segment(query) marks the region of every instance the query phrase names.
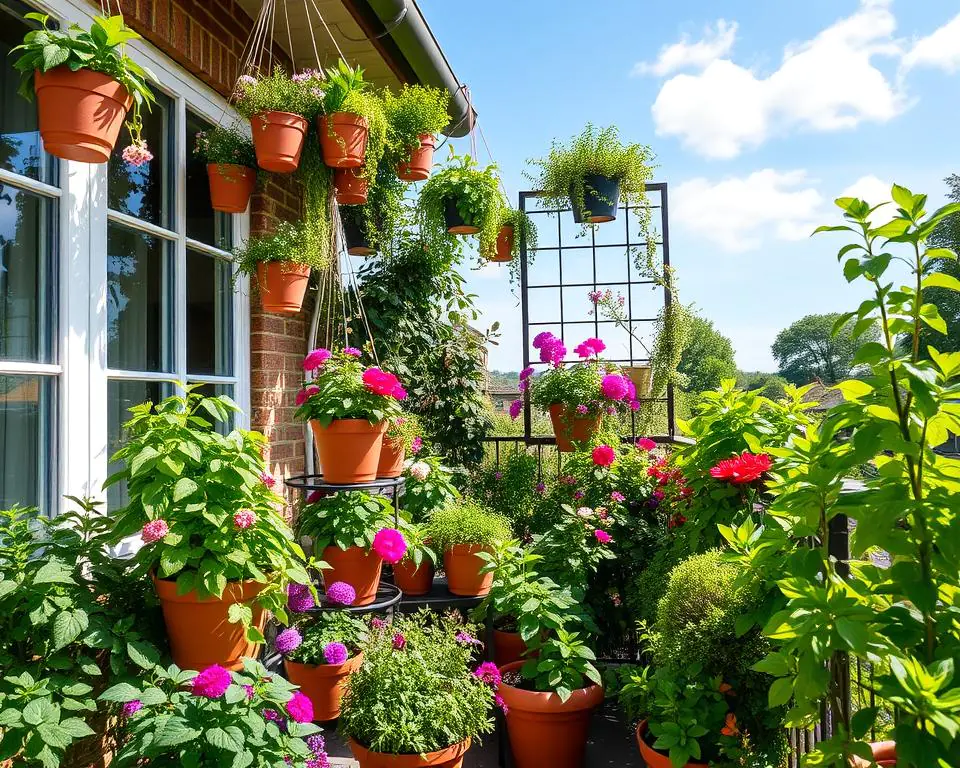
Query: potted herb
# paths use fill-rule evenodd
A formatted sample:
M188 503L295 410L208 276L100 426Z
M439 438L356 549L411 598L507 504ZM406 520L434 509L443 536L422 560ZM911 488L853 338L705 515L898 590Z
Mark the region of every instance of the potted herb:
M504 206L501 212L501 218L495 254L489 260L500 263L512 262L519 256L521 239L525 242L528 254L536 249L538 240L536 226L525 212Z
M323 114L318 117L318 132L324 160L329 167L337 169L364 167L372 127L382 132L379 138L381 143L385 141L386 124L382 108L377 97L369 92L370 84L364 80L362 68L353 68L341 59L336 66L327 70L327 78L324 84ZM370 117L378 120L378 125L371 126Z
M313 380L297 397L297 417L310 422L325 482L337 484L368 482L376 478L383 438L389 420L400 414L399 402L406 399L407 394L396 376L375 366L365 368L359 361L360 351L352 348L337 353L321 348L310 352L304 360L303 369L313 375Z
M645 200L645 184L652 179L652 153L648 147L638 144L623 144L616 127L599 129L588 123L583 132L567 145L554 142L547 157L532 162L541 169L538 176L528 175L537 189L543 192L547 207L563 208L570 203L576 223L593 224L612 221L616 218L618 204Z
M124 158L137 165L153 159L140 135L142 124L140 111L144 103L149 107L155 100L148 83L156 77L125 54L125 44L141 36L126 26L122 16L96 17L88 33L75 24L65 31L51 28L47 14L29 13L24 17L39 22L42 28L27 33L22 44L10 52L22 52L13 65L21 74L20 94L28 99L37 98L39 127L45 150L58 157L88 163L104 163L109 160L128 110L133 106L133 117L127 125L131 138L131 146L124 151Z
M476 632L472 627L425 610L409 616L399 615L391 623L373 630L363 647L364 661L360 668L349 676L342 702L339 726L361 768L377 768L386 764L402 768L438 767L451 768L460 765L474 737L493 731L493 722L488 713L495 695L478 675L470 671L474 644L466 641Z
M400 588L404 595L419 596L428 594L432 588L437 557L426 531L426 527L421 524L402 522L401 530L407 543L407 551L403 559L393 565L394 583Z
M448 108L450 97L446 90L426 86L405 84L397 95L389 91L384 94L384 109L387 121L387 138L390 157L399 179L406 182L423 181L430 177L437 134L449 124Z
M410 451L417 457L412 461L406 462L404 473L405 482L404 511L415 522L425 522L439 509L460 498L460 493L453 481L455 470L445 465L441 457L421 455L422 441L413 440Z
M386 148L386 120L383 113L382 101L378 94L368 90L354 88L345 94L337 107L339 115L356 116L366 121L367 127L366 145L360 167L336 167L333 173L333 180L337 203L341 205L362 205L367 203L372 188L377 185L379 168ZM327 87L327 103L336 99L338 78L331 80ZM321 140L334 141L340 135L335 129L332 140L329 134L331 127L327 123L327 135L321 134ZM327 150L323 149L325 159ZM318 130L323 131L322 125Z
M469 499L463 499L435 512L429 522L427 533L436 551L442 553L448 588L453 594L465 596L482 596L489 593L493 579L493 572L483 572L485 562L480 553L494 551L495 546L511 538L510 523L501 516L493 513L477 502Z
M243 213L247 208L255 186L257 161L252 141L236 125L229 127L219 126L198 133L194 153L206 162L212 207L216 210L227 213Z
M279 634L275 643L276 650L283 656L285 675L290 682L299 687L312 701L315 721L325 722L339 718L342 694L349 675L358 669L364 659L361 648L367 638L367 628L364 622L349 612L333 610L310 614Z
M403 473L405 455L411 452L414 445L418 439L422 445L422 427L418 418L413 413L405 412L390 419L384 437L377 474L377 478L397 478Z
M324 265L316 250L304 246L306 231L304 225L280 222L275 233L250 237L245 243L233 251L238 273L255 277L263 311L287 315L297 314L301 309L308 285L311 268L321 269Z
M133 558L134 573L152 576L162 606L172 657L183 668L199 669L214 663L238 669L241 656L255 656L268 610L285 622L285 582L309 583L302 552L281 514L285 500L271 490L274 480L266 471L262 454L267 440L261 434L238 429L222 435L216 428L239 409L229 397L204 397L188 386L183 396L172 396L155 405L149 402L131 408L132 418L124 425L128 438L111 460L122 463L122 469L106 480L105 488L125 481L130 503L115 515L110 540L116 543L139 532L144 545Z
M290 76L278 65L270 72L254 75L244 74L238 80L233 97L237 111L251 122L251 129L258 165L265 170L280 173L291 173L298 168L308 130L309 120L319 112L323 95L323 78L321 73L310 70Z

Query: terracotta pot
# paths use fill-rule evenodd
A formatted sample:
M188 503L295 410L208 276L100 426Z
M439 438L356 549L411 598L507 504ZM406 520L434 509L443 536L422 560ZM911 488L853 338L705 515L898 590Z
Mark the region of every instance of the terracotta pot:
M301 310L308 285L310 273L309 265L295 264L291 262L274 262L258 263L257 271L262 309L266 312L288 315L295 315Z
M403 441L389 438L386 435L383 440L381 450L377 473L377 478L397 478L402 474L405 455L405 451Z
M350 584L356 592L355 606L369 605L375 601L380 579L383 562L380 557L365 548L353 546L343 550L335 546L327 546L322 553L322 560L332 567L322 570L322 577L325 585L340 581Z
M422 181L430 178L433 162L433 157L437 139L431 134L419 135L420 147L410 150L408 161L397 163L397 175L400 180L409 182Z
M321 664L316 665L300 663L284 659L285 677L292 683L299 686L302 691L313 703L314 721L321 722L333 720L339 717L342 697L348 676L362 665L363 655L361 652L339 665Z
M318 118L318 133L325 165L335 168L357 168L364 164L369 129L367 121L364 117L352 113L338 112L330 115L323 115Z
M35 71L34 82L37 100L39 129L46 152L61 158L88 163L104 163L108 161L115 146L127 112L134 100L121 83L107 75L87 69L81 69L74 72L62 65L44 73Z
M523 660L527 647L526 643L518 632L508 632L495 629L493 635L493 659L499 668L509 664Z
M636 732L636 738L642 758L648 768L673 768L669 756L654 749L645 741L644 736L647 730L647 721L643 720L637 725ZM692 762L687 762L683 768L707 768L707 764Z
M574 448L573 442L586 442L590 440L600 427L600 416L581 417L567 418L565 405L560 404L554 404L549 407L549 412L559 452L572 452Z
M892 741L870 743L874 762L881 768L893 768L897 765L896 742ZM868 768L871 764L864 760L858 757L854 757L852 761L852 768Z
M254 169L235 164L207 164L207 168L212 208L215 210L227 213L242 213L246 210L256 182L256 173Z
M477 556L477 552L493 552L492 548L487 546L458 544L444 552L444 568L447 578L448 588L451 593L461 596L484 596L488 594L492 585L494 572L480 574L480 569L486 565L485 561Z
M375 752L368 750L352 739L348 739L350 748L360 768L423 768L428 766L432 768L461 768L463 761L463 757L470 747L471 743L470 738L439 751L427 753L423 755L415 754L405 754L401 755Z
M456 201L451 198L444 199L444 218L448 233L462 235L478 234L481 229L471 223L467 223L457 208Z
M415 596L428 595L432 588L435 567L426 556L421 562L419 568L414 565L413 561L408 558L393 566L394 582L404 595Z
M503 263L507 263L513 260L512 250L514 245L515 231L513 225L506 225L501 228L497 238L496 253L490 260L494 262Z
M595 685L573 691L565 703L554 693L535 692L513 687L504 682L497 690L508 708L506 719L508 734L516 768L539 768L544 765L553 768L580 768L583 764L592 711L602 703L604 696L603 686ZM519 671L524 662L518 661L501 667L502 674Z
M324 482L336 484L349 484L373 481L377 475L383 436L387 426L386 422L372 424L365 419L334 419L326 428L314 419L310 422L320 461Z
M629 366L622 369L624 374L626 374L635 385L637 397L644 397L649 396L652 386L652 367L649 365L641 365L637 366Z
M334 171L333 178L337 204L343 205L361 205L366 203L368 198L368 180L358 174L354 168L342 168Z
M218 664L229 669L241 669L243 657L257 657L260 645L246 640L244 627L240 624L228 622L228 608L236 603L253 601L265 585L254 581L229 582L221 598L199 598L195 590L178 596L176 582L154 577L154 583L161 604L173 661L183 669L201 670L210 665ZM252 603L253 617L252 624L263 632L267 615L258 605Z
M258 165L265 170L280 173L291 173L298 168L309 122L299 114L275 111L256 113L251 119L251 129Z

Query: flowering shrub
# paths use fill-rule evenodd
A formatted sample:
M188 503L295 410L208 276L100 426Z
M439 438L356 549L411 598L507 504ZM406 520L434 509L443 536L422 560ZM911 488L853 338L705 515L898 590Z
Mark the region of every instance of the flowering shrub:
M235 84L234 95L234 105L238 113L248 119L259 113L274 111L293 113L311 119L321 111L324 93L324 80L322 72L309 70L289 76L281 67L277 66L270 72L262 73L257 76L242 75Z
M298 536L309 536L313 539L314 551L319 553L328 546L336 546L344 550L352 546L371 548L379 531L394 526L394 506L386 496L371 494L365 491L350 491L331 494L312 502L308 501L302 507L296 523Z
M407 456L416 456L421 450L423 446L423 428L418 417L414 413L404 412L388 420L388 426L384 439L402 445L404 451Z
M304 421L315 420L326 427L335 419L365 419L374 424L400 416L399 401L405 400L408 394L395 376L375 366L364 368L357 356L343 352L336 353L320 348L309 353L304 360L303 369L314 374L314 381L298 393L296 416Z
M604 530L614 525L615 519L604 509L595 510L588 507L573 508L564 504L557 520L546 532L534 536L530 551L539 556L538 572L559 584L570 585L576 598L583 598L591 577L603 560L613 560L616 556L610 546L612 537Z
M442 458L429 456L418 456L416 460L408 460L404 472L406 482L403 503L404 512L412 521L420 523L428 519L437 510L460 498L460 493L453 482L454 470L446 466Z
M355 656L367 639L368 633L367 625L354 615L344 611L322 611L297 621L296 627L302 636L302 642L286 656L291 660L306 664L318 665L325 664L343 664L347 659Z
M257 163L253 143L246 133L241 130L238 125L228 127L217 126L205 131L201 131L196 134L196 142L193 153L204 162L210 164L231 164L244 166L250 168L257 168Z
M452 503L434 513L428 524L427 533L436 552L443 552L457 545L494 546L509 539L511 535L511 528L508 520L494 513L476 501L469 499L463 499Z

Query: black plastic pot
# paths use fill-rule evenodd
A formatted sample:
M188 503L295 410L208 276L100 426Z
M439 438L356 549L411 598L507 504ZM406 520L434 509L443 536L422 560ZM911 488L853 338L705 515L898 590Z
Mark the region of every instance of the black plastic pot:
M457 207L456 202L453 198L446 198L444 201L444 217L448 233L465 235L479 233L479 228L465 222Z
M343 225L348 255L367 256L374 254L375 250L370 246L369 239L367 235L364 216L352 212L346 213L341 207L341 218Z
M584 185L583 206L581 207L571 186L570 197L575 223L602 223L615 220L617 216L620 187L620 180L591 174L584 177Z

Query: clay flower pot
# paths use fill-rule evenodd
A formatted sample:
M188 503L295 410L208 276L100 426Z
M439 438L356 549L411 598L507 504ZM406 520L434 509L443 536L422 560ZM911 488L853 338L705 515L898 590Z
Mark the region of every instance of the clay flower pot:
M321 559L331 567L322 570L322 577L325 585L341 581L350 584L356 592L355 606L369 605L375 600L379 584L383 562L381 558L366 548L352 546L344 550L336 546L329 546L323 549Z
M409 151L409 161L397 163L397 175L400 180L409 182L422 181L430 178L433 161L433 157L437 139L431 134L424 134L419 136L420 146Z
M406 558L400 562L393 565L394 583L405 595L414 596L420 596L428 594L432 588L434 573L434 567L429 558L425 557L418 568L410 558Z
M201 670L210 665L218 664L229 669L240 669L242 665L241 657L257 657L260 645L247 641L242 624L228 622L228 608L235 603L249 603L259 594L264 585L255 581L229 582L221 598L199 598L195 590L178 596L176 582L154 577L154 583L161 605L172 656L175 663L183 669ZM253 625L263 632L267 614L253 603Z
M301 310L308 285L310 272L310 266L289 262L273 261L258 264L257 273L262 307L264 311L277 314L292 315L297 314Z
M642 758L648 768L673 768L669 756L656 750L648 744L644 737L647 731L647 721L643 720L637 725L636 732L636 738ZM707 763L687 762L683 768L707 768Z
M573 441L580 442L589 441L600 427L600 415L584 417L569 417L566 412L566 407L561 404L554 404L549 407L549 412L559 452L570 452L574 450Z
M622 369L624 374L628 376L635 386L637 397L644 397L649 396L652 386L652 367L649 365L640 365L636 366L627 366Z
M265 170L280 173L290 173L297 170L303 148L309 122L299 114L276 111L256 113L251 119L251 129L258 165Z
M584 191L582 208L571 188L571 203L575 223L603 223L615 220L617 216L620 187L620 180L592 174L584 176Z
M285 677L292 683L299 686L301 691L312 701L315 721L322 722L333 720L339 717L342 697L348 676L362 665L363 655L361 652L338 665L326 664L306 664L284 659Z
M513 260L512 252L515 236L515 228L511 225L504 225L500 230L497 240L496 249L496 253L490 260L494 262L503 263L507 263Z
M522 660L527 647L519 632L508 632L495 629L493 635L493 659L497 666L501 667Z
M377 474L377 478L397 478L402 474L405 455L405 448L402 440L392 439L386 436L383 440L378 467Z
M480 570L486 565L485 561L476 554L480 552L493 552L491 547L479 545L457 544L444 552L444 568L447 578L448 588L451 593L461 596L484 596L488 594L491 588L493 579L493 571L481 575Z
M354 168L338 168L333 175L333 180L337 203L341 205L361 205L366 203L368 198L368 180L361 176Z
M471 223L467 223L457 208L456 201L451 198L444 199L444 218L448 233L452 234L465 235L477 234L481 229Z
M256 172L251 168L235 164L212 164L207 164L207 168L212 208L215 210L227 213L242 213L246 210L256 182Z
M604 688L596 684L572 692L565 703L555 694L524 690L502 682L497 691L507 706L506 722L515 768L539 768L544 765L553 768L579 768L583 765L585 748L593 710L603 702ZM524 662L517 661L501 668L502 675L519 670Z
M326 428L314 419L310 422L319 456L324 482L336 484L351 484L371 481L376 479L383 439L387 426L386 422L372 424L365 419L334 419Z
M357 168L364 164L369 129L366 118L352 113L338 112L330 115L323 115L318 118L318 133L324 161L327 166L334 168Z
M88 163L104 163L108 161L115 146L127 112L133 103L133 98L121 83L105 74L82 68L74 73L65 65L43 73L35 71L34 83L37 100L39 128L45 151L60 158Z
M352 739L348 740L351 751L361 768L461 768L464 756L469 749L471 742L469 738L464 741L441 750L424 754L395 754L374 752L367 749Z

